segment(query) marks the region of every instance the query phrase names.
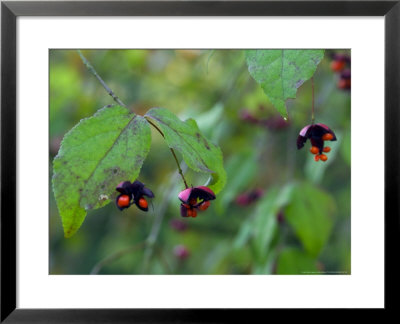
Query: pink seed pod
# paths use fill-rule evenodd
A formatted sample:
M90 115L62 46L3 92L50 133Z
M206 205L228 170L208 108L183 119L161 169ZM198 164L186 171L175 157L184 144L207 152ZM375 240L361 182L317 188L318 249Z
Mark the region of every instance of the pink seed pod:
M188 249L183 245L179 245L175 246L173 251L176 258L180 259L178 260L183 260L187 259L190 255L190 253Z
M181 202L180 211L182 217L197 217L197 211L202 211L206 210L209 206L209 201L215 199L216 197L213 191L209 188L205 186L194 187L185 189L178 194L178 197L182 203Z
M325 138L330 138L329 141L337 141L336 136L334 132L326 125L321 123L311 124L306 126L301 130L297 139L297 148L300 149L302 148L308 139L310 140L312 147L316 147L321 155L324 148L324 143L327 139ZM327 136L328 133L331 136Z

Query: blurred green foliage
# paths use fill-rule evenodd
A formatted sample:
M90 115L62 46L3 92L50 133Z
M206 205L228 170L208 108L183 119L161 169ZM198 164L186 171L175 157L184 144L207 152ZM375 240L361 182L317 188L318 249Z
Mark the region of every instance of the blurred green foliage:
M310 81L305 82L298 90L296 99L287 101L289 122L285 123L271 104L261 88L247 72L244 50L87 50L82 52L108 85L131 110L142 115L155 106L167 108L182 119L193 118L207 138L221 147L228 181L208 210L191 219L180 217L178 194L185 187L177 172L175 162L168 147L158 132L152 129L152 146L138 178L155 193L148 212L144 213L133 206L121 213L112 202L103 208L89 212L81 228L72 238L65 239L53 193L50 189L50 274L57 274L220 274L255 274L350 273L350 92L337 89L338 75L330 70L330 50L326 52L314 76L316 113L316 121L328 125L337 135L338 141L328 145L332 147L327 163L315 162L309 151L309 143L301 150L296 149L296 138L301 128L310 123L312 98ZM90 117L99 109L114 102L93 75L89 73L75 50L50 50L50 178L52 174L52 163L64 135L83 118ZM185 175L190 185L204 185L208 180L208 175L187 170Z

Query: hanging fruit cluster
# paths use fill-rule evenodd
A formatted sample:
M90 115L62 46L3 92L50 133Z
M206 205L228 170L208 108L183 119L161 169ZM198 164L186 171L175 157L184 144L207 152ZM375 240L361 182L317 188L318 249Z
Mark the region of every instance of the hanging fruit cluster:
M339 79L337 85L338 88L344 90L350 90L351 88L351 69L350 71L351 61L350 56L343 54L335 53L331 55L332 59L331 66L332 71L333 71L339 75Z
M128 208L134 203L140 210L144 211L148 211L148 203L144 196L146 196L150 198L154 198L154 194L150 189L146 188L144 184L137 180L132 183L128 181L122 182L115 188L120 193L116 199L116 203L117 207L121 210Z
M115 189L120 193L116 199L116 207L122 211L134 204L142 211L148 211L148 203L144 196L151 198L155 198L153 192L149 189L140 181L137 180L132 183L128 181L121 182ZM181 202L181 207L180 209L182 217L196 217L198 211L206 211L210 205L210 200L214 200L216 196L210 188L203 186L199 186L188 188L180 192L178 196Z
M306 126L301 130L297 139L297 148L301 149L304 145L308 138L311 144L310 152L315 155L314 158L315 162L320 160L324 162L328 160L326 153L330 152L331 150L330 146L325 146L325 141L337 141L336 137L333 131L327 126L318 122L317 124L311 124Z
M199 186L197 187L187 188L179 193L178 197L182 203L180 209L182 217L196 217L198 211L205 211L210 205L210 200L214 200L216 197L214 193L210 188L203 186Z

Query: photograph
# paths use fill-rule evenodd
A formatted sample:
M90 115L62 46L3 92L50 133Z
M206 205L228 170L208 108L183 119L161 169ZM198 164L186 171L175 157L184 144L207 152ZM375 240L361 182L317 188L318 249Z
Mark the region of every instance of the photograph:
M95 323L165 323L232 322L278 311L352 310L374 309L380 313L398 309L394 298L398 280L391 263L399 245L399 152L400 1L277 1L95 1L27 1L8 0L1 3L1 244L0 323Z
M302 49L49 49L49 275L351 275L351 49Z

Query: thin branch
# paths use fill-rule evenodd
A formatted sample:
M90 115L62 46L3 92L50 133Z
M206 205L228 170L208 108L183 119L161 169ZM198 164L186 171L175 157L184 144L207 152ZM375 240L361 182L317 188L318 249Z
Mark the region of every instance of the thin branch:
M180 165L177 158L175 153L173 149L171 148L170 147L171 152L173 155L177 165L179 174L180 174L184 183L186 189L189 188L189 187L184 177L182 169L181 170Z
M103 87L107 92L114 100L116 102L120 105L124 107L126 107L126 106L115 94L108 86L99 75L94 68L86 58L85 58L80 50L77 50L77 51L80 56L82 60L82 61L89 71L96 77Z
M315 119L314 108L315 110L314 105L314 77L311 77L312 93L312 110L311 123L314 124Z
M215 51L216 50L211 50L211 51L208 56L206 64L206 74L208 74L209 62L212 56L214 55Z
M98 274L101 269L106 265L116 260L125 255L138 250L145 246L146 242L144 241L119 251L114 253L97 263L92 269L90 273L91 274Z
M153 253L154 246L157 240L160 230L163 219L167 210L168 205L170 202L172 194L175 192L175 187L177 186L176 181L177 176L178 178L178 172L175 172L174 176L172 176L168 185L168 190L164 190L165 193L162 201L158 208L158 211L151 228L150 233L146 241L146 247L144 255L143 268L143 273L146 273L151 258ZM186 168L187 166L183 164L182 168Z
M174 158L178 168L178 171L181 176L183 181L186 188L186 189L189 188L185 179L183 172L181 168L178 160L174 150L172 149L174 148L170 148L170 150ZM162 135L165 139L165 137L164 133L160 130L158 126L153 123L150 119L146 117L146 120Z
M287 171L286 178L286 182L289 182L293 180L295 168L296 154L296 150L293 149L293 145L292 141L295 136L295 131L294 127L289 127L287 136L286 145ZM295 113L294 110L291 114L292 118L294 118Z

